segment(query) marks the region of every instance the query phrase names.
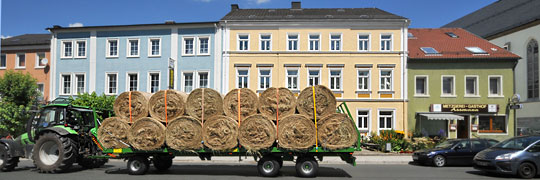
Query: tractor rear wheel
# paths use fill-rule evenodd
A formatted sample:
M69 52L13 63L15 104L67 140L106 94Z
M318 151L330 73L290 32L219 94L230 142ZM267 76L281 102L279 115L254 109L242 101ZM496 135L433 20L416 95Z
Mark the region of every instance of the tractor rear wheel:
M55 133L46 133L39 137L39 138L34 146L33 152L33 157L34 163L38 169L42 173L52 173L63 172L69 169L76 160L77 158L77 150L75 144L73 140L65 136L61 136Z
M5 145L0 143L0 171L6 172L11 171L16 167L19 161L19 157L10 157L9 152L9 148Z

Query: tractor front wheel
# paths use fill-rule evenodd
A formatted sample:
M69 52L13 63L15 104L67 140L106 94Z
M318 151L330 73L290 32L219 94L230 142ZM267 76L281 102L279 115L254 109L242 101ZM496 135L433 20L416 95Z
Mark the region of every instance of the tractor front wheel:
M34 146L33 152L33 157L34 163L40 172L45 173L52 173L63 172L69 169L76 160L77 158L77 150L75 144L72 139L65 136L61 136L55 133L46 133L39 137L39 138Z

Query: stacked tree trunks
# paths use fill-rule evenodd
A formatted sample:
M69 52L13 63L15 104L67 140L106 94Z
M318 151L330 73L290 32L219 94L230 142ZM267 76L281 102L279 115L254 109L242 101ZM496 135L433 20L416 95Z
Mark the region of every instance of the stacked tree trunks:
M320 85L303 89L297 99L288 88L269 88L261 93L259 97L252 90L244 88L231 90L224 97L218 92L212 89L204 88L195 89L189 95L175 90L164 90L151 94L137 91L125 92L119 95L114 104L114 109L117 117L107 118L102 124L98 131L98 137L104 148L132 148L140 150L156 150L166 146L179 151L191 151L206 148L216 151L225 151L240 147L252 151L258 151L276 146L280 148L292 150L306 150L313 147L319 147L332 150L351 147L355 144L358 137L355 125L347 115L336 113L336 100L333 94L328 88Z

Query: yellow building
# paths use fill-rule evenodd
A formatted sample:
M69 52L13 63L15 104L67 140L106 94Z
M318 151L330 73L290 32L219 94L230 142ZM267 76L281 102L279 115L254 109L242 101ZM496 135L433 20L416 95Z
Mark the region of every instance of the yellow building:
M249 88L259 93L270 87L286 87L297 93L307 87L318 84L327 86L332 90L340 102L346 102L359 129L364 133L374 133L384 129L406 130L406 98L406 84L402 83L406 77L406 60L408 19L374 8L312 9L301 8L300 2L293 2L291 9L242 9L233 4L229 13L220 22L223 35L223 90L230 90L236 88Z

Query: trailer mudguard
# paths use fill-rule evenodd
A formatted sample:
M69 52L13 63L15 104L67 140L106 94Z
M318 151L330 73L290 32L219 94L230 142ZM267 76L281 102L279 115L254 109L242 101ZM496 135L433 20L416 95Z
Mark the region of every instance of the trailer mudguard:
M1 143L7 146L9 151L8 152L10 157L21 157L25 155L25 153L22 144L19 144L21 143L10 139L1 139L0 142Z

